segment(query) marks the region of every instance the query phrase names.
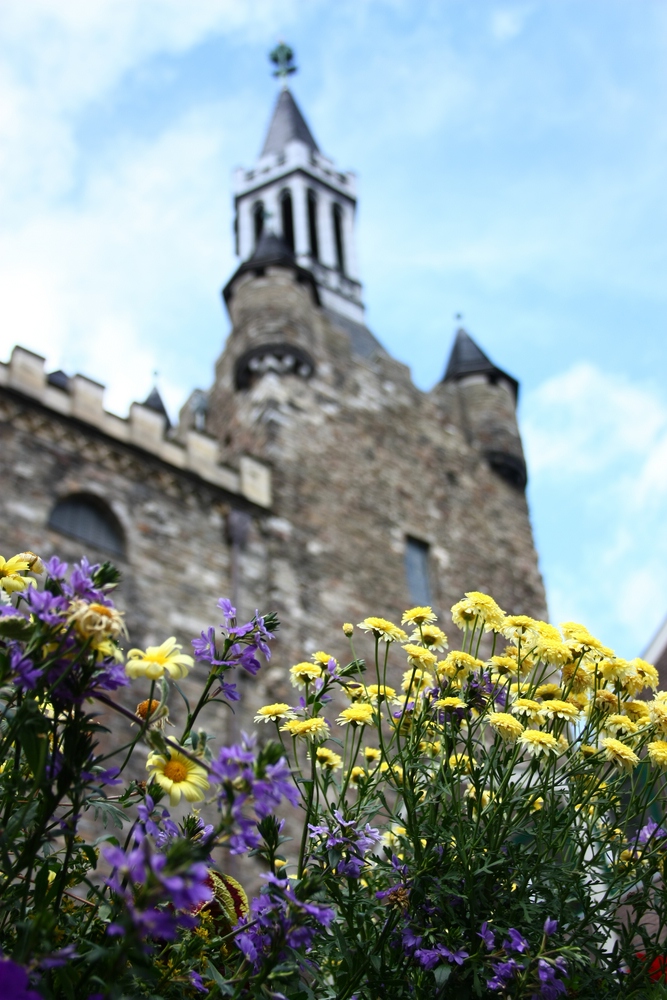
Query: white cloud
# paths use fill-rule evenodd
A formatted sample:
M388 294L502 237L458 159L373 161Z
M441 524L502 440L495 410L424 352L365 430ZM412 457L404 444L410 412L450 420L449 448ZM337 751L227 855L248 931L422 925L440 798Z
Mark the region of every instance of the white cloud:
M525 398L523 434L532 481L533 511L549 571L547 577L551 615L555 620L572 619L586 621L626 655L638 655L667 611L667 536L663 528L667 501L667 403L652 385L639 383L588 364L579 364L545 382ZM548 506L550 519L541 539L540 521Z
M494 11L491 16L491 30L493 35L497 40L502 42L510 40L519 35L523 29L528 16L531 10L531 6L523 5L518 7L512 7L500 8Z

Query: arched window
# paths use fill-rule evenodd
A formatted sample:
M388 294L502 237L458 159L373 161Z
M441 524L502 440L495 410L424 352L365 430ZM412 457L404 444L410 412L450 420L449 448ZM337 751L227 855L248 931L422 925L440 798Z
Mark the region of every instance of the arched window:
M283 239L293 253L295 249L292 198L290 190L286 189L281 192L280 201Z
M75 494L59 500L54 507L49 518L48 526L63 534L87 543L92 546L121 557L125 548L122 527L109 507L97 497L86 494Z
M265 213L263 201L258 201L253 206L252 212L253 216L254 242L255 248L257 247L263 231Z
M334 203L332 210L334 234L336 254L336 262L337 268L341 273L345 273L345 265L342 221L343 211L341 207L338 203Z
M307 208L309 237L310 253L313 260L318 261L319 255L317 217L317 197L314 190L308 188L307 195Z

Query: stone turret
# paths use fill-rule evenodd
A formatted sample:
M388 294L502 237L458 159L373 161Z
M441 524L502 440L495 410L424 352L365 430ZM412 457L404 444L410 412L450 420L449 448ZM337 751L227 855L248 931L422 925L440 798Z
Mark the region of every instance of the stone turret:
M454 396L454 408L461 426L470 443L481 451L493 471L507 482L521 490L526 486L527 472L516 415L516 407L519 386L517 380L494 364L462 327L457 332L442 383Z

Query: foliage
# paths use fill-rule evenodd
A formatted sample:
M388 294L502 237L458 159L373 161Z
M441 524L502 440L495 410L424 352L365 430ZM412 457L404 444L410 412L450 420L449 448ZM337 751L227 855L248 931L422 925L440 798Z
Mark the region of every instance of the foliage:
M667 699L650 664L621 660L576 622L554 627L523 616L507 616L487 595L470 593L451 610L462 641L451 652L430 608L409 609L400 626L377 617L342 627L352 646L349 664L321 651L290 669L297 702L258 706L256 720L262 737L275 725L274 740L244 734L239 743L213 752L213 734L198 726L216 704L238 701L233 671L258 672L279 623L272 614L239 625L229 600L218 602L225 622L193 641L194 654L207 675L178 739L166 735L170 694L186 698L178 682L196 665L173 638L154 648L120 651L124 622L109 596L119 579L112 566L73 566L23 553L0 563L0 995L9 998L180 998L205 996L340 1000L463 998L650 997L664 994L665 867L667 831L663 829L667 759ZM249 901L241 884L224 871L228 855L246 855L264 870L261 894ZM131 682L141 686L142 699L132 713L117 696ZM147 753L148 782L127 777ZM215 822L206 823L198 808L215 804ZM111 731L101 723L100 711L119 715ZM171 811L185 802L189 810L178 823ZM366 644L369 664L357 655L354 642ZM303 822L299 827L289 806L300 806Z

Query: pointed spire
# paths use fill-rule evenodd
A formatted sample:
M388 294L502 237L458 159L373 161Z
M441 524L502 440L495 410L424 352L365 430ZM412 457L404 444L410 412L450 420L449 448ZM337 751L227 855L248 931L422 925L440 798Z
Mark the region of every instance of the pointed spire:
M279 155L283 153L287 144L291 141L296 139L301 141L313 152L319 152L319 149L306 122L289 89L284 88L279 94L263 147L260 155L275 154Z
M165 407L157 386L154 386L152 390L142 405L164 416L166 420L166 425L167 429L171 429L171 424L166 407Z
M480 374L488 376L490 382L494 382L500 377L506 379L511 385L516 399L518 392L518 381L496 366L478 346L463 328L458 328L445 373L442 380L444 382L461 379L469 375Z

